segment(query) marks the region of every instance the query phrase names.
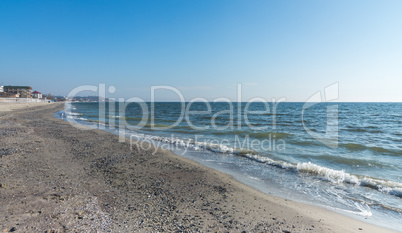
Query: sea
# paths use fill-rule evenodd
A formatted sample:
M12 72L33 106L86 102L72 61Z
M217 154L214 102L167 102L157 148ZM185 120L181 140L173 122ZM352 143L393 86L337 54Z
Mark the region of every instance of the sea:
M239 181L265 193L303 203L323 207L360 220L402 232L402 103L293 103L289 102L271 103L259 102L243 103L221 102L204 102L150 102L146 103L88 102L66 103L64 110L59 112L54 116L72 122L107 131L119 135L124 140L148 150L152 150L148 143L171 150L180 156L194 160L203 165L231 175Z

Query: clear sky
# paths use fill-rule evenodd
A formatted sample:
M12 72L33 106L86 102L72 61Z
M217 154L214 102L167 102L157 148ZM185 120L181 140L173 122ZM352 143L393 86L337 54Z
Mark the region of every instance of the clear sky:
M0 0L0 85L28 85L41 92L56 95L66 95L74 88L81 85L96 85L103 83L117 87L114 97L140 97L149 101L151 85L168 85L179 89L188 101L197 96L211 100L218 97L235 98L238 83L243 83L243 100L254 97L273 98L286 97L288 101L304 101L318 91L335 82L339 82L339 101L402 101L402 0L391 1L349 0L320 1L215 0L107 1L102 0L84 1L53 1L40 1ZM157 100L177 100L173 94L166 91L156 92Z

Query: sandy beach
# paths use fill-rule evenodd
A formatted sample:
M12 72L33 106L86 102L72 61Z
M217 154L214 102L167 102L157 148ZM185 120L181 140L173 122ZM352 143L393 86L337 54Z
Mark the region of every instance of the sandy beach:
M8 112L10 111L24 109L29 108L36 107L44 105L54 104L54 102L49 102L51 103L45 102L21 102L17 103L5 102L0 102L0 112Z
M131 149L129 143L118 143L118 136L98 130L84 130L73 127L67 122L54 118L52 113L63 108L63 104L15 104L0 104L0 232L191 232L392 232L392 231L362 222L322 208L307 205L264 194L249 187L220 172L204 167L193 161L180 157L169 151L159 149L156 154L136 148Z

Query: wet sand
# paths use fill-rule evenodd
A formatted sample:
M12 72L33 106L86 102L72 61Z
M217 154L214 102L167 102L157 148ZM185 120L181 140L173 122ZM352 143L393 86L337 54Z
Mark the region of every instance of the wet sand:
M118 143L118 136L97 130L84 130L73 127L67 122L52 117L53 112L62 108L63 104L39 104L8 111L0 111L0 232L143 232L298 232L392 232L386 229L372 225L317 207L298 203L264 194L238 182L229 176L202 166L195 162L178 156L169 151L159 149L156 154L152 154L153 150L141 150L135 147L131 148L129 143Z

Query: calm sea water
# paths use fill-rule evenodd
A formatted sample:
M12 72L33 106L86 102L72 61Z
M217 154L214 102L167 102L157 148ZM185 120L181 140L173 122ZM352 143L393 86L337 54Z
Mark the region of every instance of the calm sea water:
M197 161L206 166L228 173L238 180L266 193L298 201L325 207L368 222L402 231L402 103L320 103L303 110L304 103L278 103L280 104L248 103L164 103L147 103L143 106L133 103L126 105L115 103L75 103L67 105L65 113L60 113L61 117L83 124L93 125L114 133L120 133L139 141L137 145L142 146L141 141L150 141L161 147L172 150L180 155ZM142 110L147 109L148 113Z

